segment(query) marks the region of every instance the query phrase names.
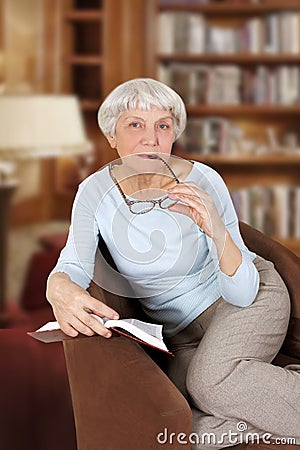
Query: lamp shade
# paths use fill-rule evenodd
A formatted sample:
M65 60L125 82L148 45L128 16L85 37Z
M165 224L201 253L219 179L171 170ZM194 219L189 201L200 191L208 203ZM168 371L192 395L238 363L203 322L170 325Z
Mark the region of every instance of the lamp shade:
M10 160L35 158L76 155L88 153L91 149L91 144L87 139L85 134L82 117L78 100L75 96L67 95L6 95L0 97L0 160Z

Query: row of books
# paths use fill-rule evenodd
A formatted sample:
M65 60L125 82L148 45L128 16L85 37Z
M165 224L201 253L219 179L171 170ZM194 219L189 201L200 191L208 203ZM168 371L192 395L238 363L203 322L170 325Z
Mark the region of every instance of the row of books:
M260 17L254 17L245 21L243 25L235 28L229 27L210 25L203 14L194 12L170 11L166 10L161 12L158 16L158 52L161 54L173 54L177 53L198 54L212 53L215 54L235 54L240 53L261 54L300 54L300 14L296 12L271 13Z
M273 67L261 65L253 67L241 67L234 65L213 65L178 63L170 63L168 64L160 64L158 74L159 79L169 85L182 96L185 102L189 104L239 104L243 103L264 104L279 104L290 105L300 103L300 67L293 65L288 66L284 65Z
M284 239L291 238L300 239L300 186L286 185L275 185L273 186L254 186L242 189L232 192L232 199L239 219L253 226L268 235Z

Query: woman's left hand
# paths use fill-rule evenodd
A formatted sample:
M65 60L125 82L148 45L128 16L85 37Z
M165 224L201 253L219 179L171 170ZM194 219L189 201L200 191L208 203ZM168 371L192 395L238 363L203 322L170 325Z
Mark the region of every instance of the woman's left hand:
M225 226L218 212L211 196L193 182L187 182L183 183L180 183L168 190L168 197L173 200L178 200L183 203L177 203L169 208L169 210L184 214L188 216L202 229L205 234L214 240L220 240L224 237L226 230Z

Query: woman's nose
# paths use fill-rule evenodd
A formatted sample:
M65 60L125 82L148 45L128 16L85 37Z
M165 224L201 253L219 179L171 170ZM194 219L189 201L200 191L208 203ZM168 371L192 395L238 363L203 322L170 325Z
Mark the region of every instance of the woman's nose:
M146 128L144 134L143 132L142 142L143 144L153 146L157 145L158 142L156 130L153 128L149 128Z

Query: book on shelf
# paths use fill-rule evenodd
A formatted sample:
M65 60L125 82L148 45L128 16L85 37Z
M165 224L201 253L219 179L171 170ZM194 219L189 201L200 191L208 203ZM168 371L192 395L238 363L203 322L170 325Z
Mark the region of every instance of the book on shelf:
M251 54L259 54L265 52L265 45L264 38L265 34L264 30L265 26L265 19L261 17L255 17L246 21L244 27L239 30L239 34L244 38L242 41L242 51L247 52Z
M273 198L274 216L274 235L279 236L285 238L291 237L293 233L292 229L293 225L292 219L290 216L290 212L293 210L290 208L291 194L293 190L290 186L282 185L276 185L272 187Z
M232 192L231 191L231 196L235 210L239 219L249 224L250 224L250 199L248 193L248 188L241 188Z
M203 15L199 14L190 14L186 20L188 24L189 29L188 30L187 53L192 55L195 54L202 54L205 52L206 32L205 20Z
M162 331L163 327L162 325L144 322L140 320L130 318L128 319L112 319L102 318L94 314L90 314L108 329L111 329L117 333L153 348L172 354L168 349L163 339ZM30 336L42 342L48 343L51 342L55 342L73 338L68 336L61 330L57 321L51 321L35 331L26 333Z
M265 52L268 54L274 54L278 53L279 45L280 45L279 41L278 24L277 25L278 19L278 14L272 13L268 14L265 20Z
M158 14L158 49L160 53L165 54L173 54L175 47L175 16L173 12L165 11Z
M298 186L298 187L294 189L294 192L292 204L292 214L294 218L294 236L296 239L300 239L300 186Z
M253 186L233 191L231 195L239 219L253 226L268 235L284 239L293 238L300 239L300 186L280 184L272 186Z
M282 66L278 68L278 97L279 103L288 105L298 103L300 100L300 70L298 66L292 66L290 67L286 66Z

